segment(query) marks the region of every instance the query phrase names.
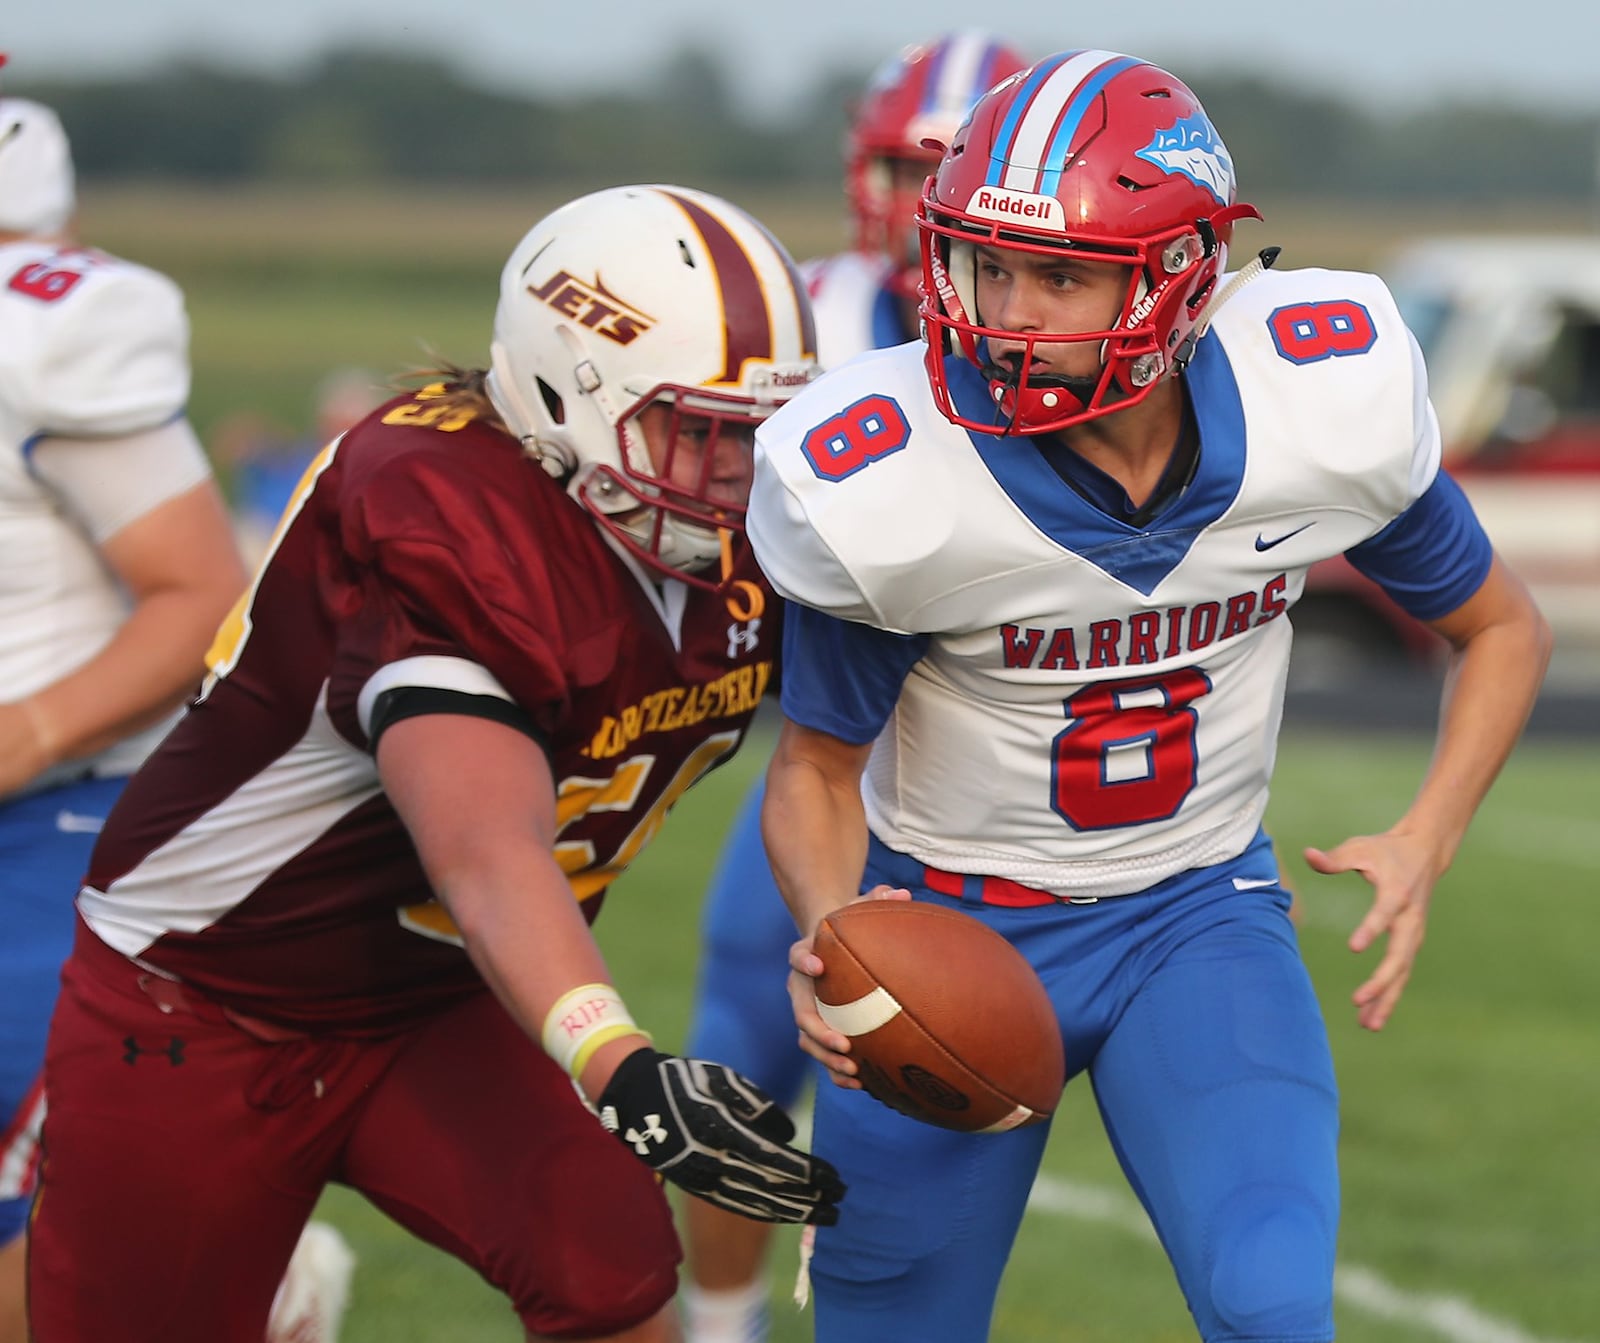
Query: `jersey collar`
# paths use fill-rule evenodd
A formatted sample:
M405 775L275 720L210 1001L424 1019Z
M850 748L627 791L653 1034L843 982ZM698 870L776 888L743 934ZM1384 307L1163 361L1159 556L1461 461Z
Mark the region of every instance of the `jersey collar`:
M1232 367L1214 332L1200 342L1184 376L1199 430L1199 462L1191 486L1170 508L1139 526L1114 518L1084 498L1057 475L1029 436L995 436L967 431L976 452L998 485L1043 534L1147 598L1184 557L1202 532L1226 513L1242 485L1246 453L1246 431L1243 409ZM965 358L946 356L946 377L955 406L964 417L978 419L994 414L987 378Z

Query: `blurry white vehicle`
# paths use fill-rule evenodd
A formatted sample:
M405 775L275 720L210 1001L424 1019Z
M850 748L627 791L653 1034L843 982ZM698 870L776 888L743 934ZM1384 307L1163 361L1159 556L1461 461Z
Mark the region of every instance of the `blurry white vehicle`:
M1600 688L1600 239L1594 236L1463 236L1419 241L1398 254L1383 271L1425 353L1445 447L1445 462L1467 493L1498 550L1530 586L1555 631L1557 651L1550 682L1569 688ZM1352 674L1439 655L1438 641L1341 561L1315 569L1293 617L1296 635L1294 683L1306 689L1326 685Z

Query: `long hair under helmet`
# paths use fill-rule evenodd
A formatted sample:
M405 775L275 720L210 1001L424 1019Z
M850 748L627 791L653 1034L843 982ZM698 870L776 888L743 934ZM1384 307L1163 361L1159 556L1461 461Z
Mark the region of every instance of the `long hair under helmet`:
M1134 404L1191 357L1196 325L1222 273L1235 220L1260 216L1254 206L1236 203L1233 162L1195 95L1170 73L1132 57L1098 50L1060 52L1015 75L980 99L948 150L918 207L924 290L921 312L928 340L927 366L937 404L944 416L967 428L995 434L1051 432ZM1116 264L1127 268L1126 296L1109 329L1083 332L1009 332L984 325L976 303L977 247ZM984 420L963 416L951 398L945 357L962 357L983 370L996 412ZM1099 345L1101 370L1082 378L1032 372L1036 346L1071 342ZM1020 358L989 359L988 339L1026 342Z
M789 253L749 214L719 197L677 186L643 185L607 189L576 199L538 222L517 245L503 270L486 389L506 426L619 546L656 572L714 589L728 578L735 544L743 542L744 506L718 494L712 474L718 436L735 435L747 443L752 427L817 376L816 342L809 300ZM662 462L653 460L639 416L656 405L669 411ZM692 440L700 450L700 467L692 483L673 476L674 457Z

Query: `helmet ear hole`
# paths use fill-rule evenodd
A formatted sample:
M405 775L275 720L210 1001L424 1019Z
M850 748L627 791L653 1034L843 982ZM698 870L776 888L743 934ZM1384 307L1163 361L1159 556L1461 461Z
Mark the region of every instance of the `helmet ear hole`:
M1187 307L1193 313L1199 312L1215 290L1217 277L1213 274L1187 301Z
M566 420L564 401L556 389L543 379L537 378L536 385L551 421L558 425L564 424Z

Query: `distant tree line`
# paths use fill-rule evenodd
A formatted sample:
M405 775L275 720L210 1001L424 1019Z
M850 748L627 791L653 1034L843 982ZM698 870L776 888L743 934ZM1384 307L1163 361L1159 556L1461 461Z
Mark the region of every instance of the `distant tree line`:
M360 51L333 52L296 78L276 79L203 64L180 64L133 81L7 82L8 91L37 97L58 108L71 134L80 173L86 180L181 179L222 184L247 180L367 183L396 180L518 185L587 179L836 185L849 102L864 81L865 70L842 71L820 82L780 125L743 117L721 66L707 53L687 48L666 61L648 88L556 96L531 84L525 96L487 90L440 62ZM1252 189L1308 194L1502 203L1520 197L1581 200L1595 193L1600 117L1542 116L1497 105L1459 103L1418 113L1381 115L1331 96L1299 91L1244 75L1215 72L1191 78Z

